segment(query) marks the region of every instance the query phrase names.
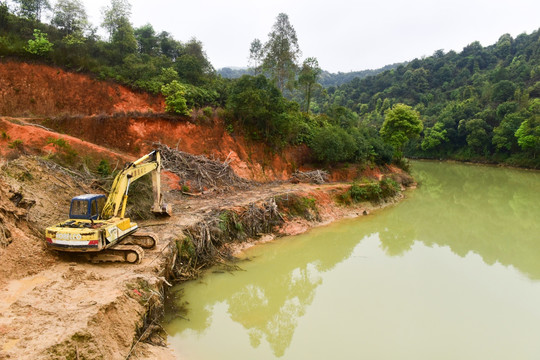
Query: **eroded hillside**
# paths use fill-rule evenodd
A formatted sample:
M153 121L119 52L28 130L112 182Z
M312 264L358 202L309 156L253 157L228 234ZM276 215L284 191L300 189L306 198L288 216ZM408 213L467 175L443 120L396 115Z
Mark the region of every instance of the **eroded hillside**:
M337 205L335 198L351 187L344 183L316 185L273 181L289 179L293 170L308 166L309 153L305 147L290 148L278 153L262 144L248 141L242 135L228 132L216 112L202 123L195 118L174 118L162 113L162 100L115 85L96 81L85 75L72 74L47 66L0 62L0 171L0 350L0 359L125 359L136 354L136 358L157 359L173 358L169 350L146 343L163 344L156 331L155 319L163 305L163 294L172 276L183 278L188 270L180 262L179 245L186 241L186 232L204 229L204 239L193 235L193 241L204 241L204 246L222 253L234 245L231 235L207 226L219 222L224 213L243 215L255 238L262 234L295 234L315 225L349 215L356 216L369 213L373 207L363 203L349 208ZM103 160L115 169L155 148L158 144L225 163L250 184L244 187L224 186L186 195L179 186L185 182L171 167L162 178L165 200L172 205L173 216L166 219L149 218L138 224L159 235L160 241L156 249L146 250L142 264L92 264L79 257L48 251L42 236L46 227L65 219L71 198L82 193L106 193L105 183L95 172ZM360 170L352 166L329 174L333 180L363 176L377 180L398 170L394 168ZM267 210L271 210L276 221L269 225L264 223ZM147 209L137 209L137 213L146 213ZM249 240L247 234L241 234L244 241Z
M108 82L100 81L88 75L67 72L61 69L39 64L30 64L11 61L5 62L0 62L0 114L4 116L44 117L48 116L73 115L109 114L120 111L160 112L164 111L164 103L162 98L132 91L123 86Z

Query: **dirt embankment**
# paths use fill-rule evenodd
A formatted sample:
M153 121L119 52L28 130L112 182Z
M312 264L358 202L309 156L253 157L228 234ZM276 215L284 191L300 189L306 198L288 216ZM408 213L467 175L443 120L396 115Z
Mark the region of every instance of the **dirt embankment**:
M309 154L305 148L290 149L278 154L261 144L254 144L227 132L222 122L216 116L208 125L197 125L185 120L177 121L158 116L117 115L118 111L161 112L163 105L160 99L136 93L122 87L96 81L88 76L69 73L47 66L0 62L0 224L0 355L1 359L124 359L130 355L134 358L158 359L173 358L169 350L145 344L149 339L159 343L146 329L155 328L154 316L159 313L164 289L171 274L183 270L178 268L178 244L189 230L216 220L215 216L225 211L243 214L256 211L257 205L277 203L279 212L285 214L291 210L289 201L278 201L296 196L313 206L306 216L291 216L268 231L275 234L295 234L321 223L326 223L345 216L358 216L371 211L369 205L342 207L336 203L335 196L349 188L348 183L319 185L280 183L259 184L245 189L221 189L199 196L184 196L178 189L178 178L170 174L163 177L165 200L173 206L173 216L169 219L140 222L141 226L159 235L160 243L156 249L146 251L141 265L118 264L91 264L77 257L54 253L46 249L42 233L47 226L65 220L71 197L84 193L104 192L89 176L80 176L50 160L75 165L82 174L90 167L93 171L100 160L105 159L113 164L132 160L151 149L155 141L186 152L227 160L240 176L253 180L287 179L293 169L303 166ZM378 179L383 175L380 169L350 167L332 173L332 180L353 178L360 175ZM217 246L229 246L212 235L211 242ZM247 217L254 234L259 234L258 225ZM398 170L389 168L382 171L393 172Z
M146 251L144 263L139 266L127 266L123 264L92 264L79 258L46 250L42 232L45 227L65 219L71 198L82 193L94 193L100 191L83 178L78 178L52 162L36 157L23 156L11 161L0 160L0 268L0 359L125 359L133 344L139 328L143 327L145 315L152 307L154 292L163 293L162 287L173 257L170 252L170 239L164 239L156 250Z
M120 111L161 112L165 109L163 98L135 92L119 85L94 79L90 76L67 72L61 69L39 64L29 64L11 61L4 62L0 61L0 115L7 116L42 117L46 116L73 115L109 114Z
M172 148L196 155L202 155L219 160L229 162L239 176L258 181L284 180L289 178L295 167L300 167L309 160L309 150L304 146L293 147L277 152L262 143L253 142L240 135L232 134L227 131L224 122L215 115L207 124L198 125L187 119L176 119L153 117L134 117L122 114L106 117L58 118L38 121L42 125L60 132L72 135L88 142L121 152L139 156L155 148L155 142L167 145Z

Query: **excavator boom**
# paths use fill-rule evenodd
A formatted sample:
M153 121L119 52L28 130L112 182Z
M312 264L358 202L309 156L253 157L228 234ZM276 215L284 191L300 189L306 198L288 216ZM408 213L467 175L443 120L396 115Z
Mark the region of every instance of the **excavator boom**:
M115 178L108 197L100 216L101 219L107 219L118 216L119 212L122 219L125 214L127 196L130 184L146 174L152 172L152 178L154 198L154 203L151 209L152 212L163 215L170 215L170 208L163 204L163 200L160 187L161 159L159 151L152 151L152 152L131 163L126 164L124 168Z

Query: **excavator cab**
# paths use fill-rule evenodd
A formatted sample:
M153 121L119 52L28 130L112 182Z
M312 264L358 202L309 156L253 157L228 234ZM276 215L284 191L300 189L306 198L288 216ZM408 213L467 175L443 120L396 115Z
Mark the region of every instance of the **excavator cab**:
M102 211L106 201L106 196L101 194L84 194L86 195L75 196L71 201L69 217L71 219L76 219L97 220L99 217Z

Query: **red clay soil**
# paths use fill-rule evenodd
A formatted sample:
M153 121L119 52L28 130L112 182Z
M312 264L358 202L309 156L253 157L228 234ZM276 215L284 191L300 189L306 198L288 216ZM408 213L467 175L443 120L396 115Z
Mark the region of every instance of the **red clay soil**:
M61 134L76 152L98 161L103 158L113 162L119 159L115 153L125 154L121 161L138 157L154 148L157 142L196 155L203 155L223 161L227 160L239 176L259 181L286 180L295 169L310 170L310 150L305 146L289 147L279 152L263 144L248 141L244 136L227 132L223 121L215 117L206 125L194 124L190 119L159 116L164 110L163 98L135 92L117 84L95 80L87 75L67 72L61 69L44 65L8 61L0 63L0 116L24 116L28 118L24 121L0 117L0 155L7 156L17 151L9 147L14 140L22 140L22 149L25 153L42 154L54 153L59 150L47 142L51 138L59 138ZM351 181L359 177L381 178L378 170L364 169L351 166L331 169L330 181ZM26 121L31 121L52 129L54 133L35 127L25 126ZM132 116L134 112L145 113L153 111L153 116Z
M136 156L140 156L155 147L155 143L161 143L188 153L213 157L222 161L228 160L235 171L238 175L250 179L261 181L288 179L293 171L293 166L300 166L309 159L309 149L304 146L292 147L278 153L261 143L254 143L247 140L242 136L236 136L227 132L223 122L215 117L210 125L201 125L195 124L185 119L172 120L168 118L115 116L107 117L96 117L58 118L41 121L43 125L59 132L65 133L98 145Z
M29 117L40 116L76 115L109 114L122 111L157 112L164 112L164 98L133 91L123 86L94 79L90 76L67 72L61 69L39 64L30 64L11 61L0 62L0 115L7 116Z
M14 158L21 154L46 155L53 155L64 150L51 144L50 140L57 139L61 139L65 140L69 147L79 156L96 161L103 159L107 160L112 164L118 162L122 165L134 158L126 154L119 154L102 147L77 138L69 135L63 135L34 126L19 119L0 117L0 157L5 158Z

